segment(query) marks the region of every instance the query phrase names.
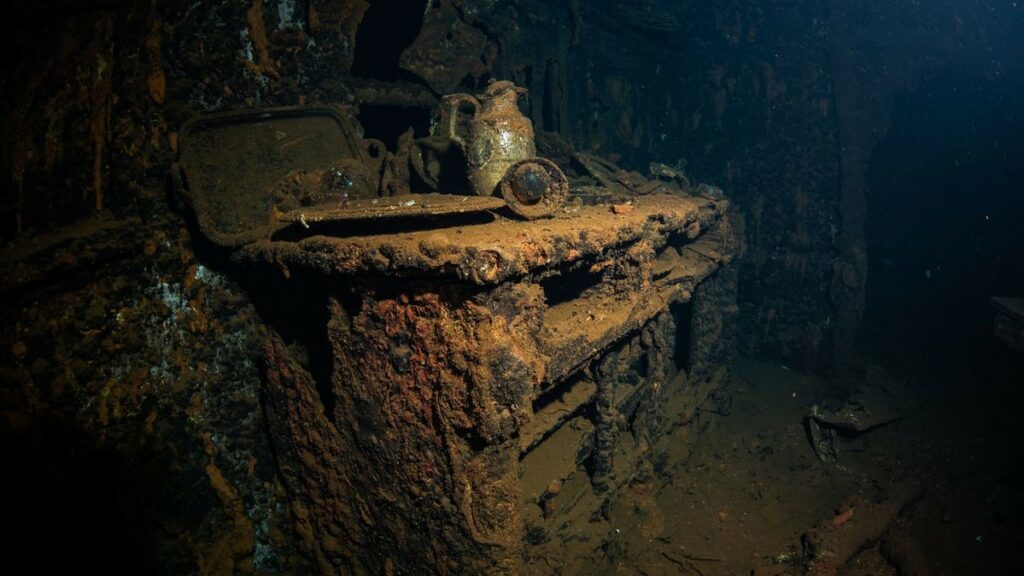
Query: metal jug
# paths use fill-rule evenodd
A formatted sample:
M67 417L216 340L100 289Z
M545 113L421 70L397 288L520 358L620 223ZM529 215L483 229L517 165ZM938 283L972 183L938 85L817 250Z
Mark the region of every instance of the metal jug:
M518 110L518 97L527 93L526 89L518 87L511 81L492 81L483 93L476 97L465 94L455 94L447 96L442 100L442 121L448 123L444 127L447 137L461 147L467 159L469 180L477 195L494 195L499 184L514 163L536 157L533 127L531 121Z

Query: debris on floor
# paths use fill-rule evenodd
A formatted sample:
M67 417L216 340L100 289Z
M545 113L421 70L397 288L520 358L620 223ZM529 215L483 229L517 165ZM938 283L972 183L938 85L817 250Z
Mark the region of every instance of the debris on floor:
M813 449L820 460L833 463L839 461L842 440L857 438L880 427L893 423L900 419L901 415L893 404L893 393L881 386L870 386L862 389L853 394L849 400L837 409L830 410L817 404L812 406L809 415L805 417L805 426Z

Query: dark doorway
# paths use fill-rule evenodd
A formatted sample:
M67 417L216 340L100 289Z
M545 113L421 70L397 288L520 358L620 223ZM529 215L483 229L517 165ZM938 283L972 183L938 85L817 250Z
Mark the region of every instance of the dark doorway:
M399 60L402 52L413 42L421 27L428 0L371 0L370 5L357 31L352 73L360 76L384 80L395 80L400 77Z

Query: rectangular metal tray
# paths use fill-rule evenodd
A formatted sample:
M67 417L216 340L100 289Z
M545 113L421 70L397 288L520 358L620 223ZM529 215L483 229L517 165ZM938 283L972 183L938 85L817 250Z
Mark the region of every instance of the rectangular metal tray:
M285 225L273 216L271 192L272 185L293 170L327 170L344 159L359 158L366 154L364 145L346 116L334 109L301 107L220 113L200 117L183 125L180 136L179 161L173 170L181 191L195 213L200 231L216 244L226 247L237 247L266 238Z

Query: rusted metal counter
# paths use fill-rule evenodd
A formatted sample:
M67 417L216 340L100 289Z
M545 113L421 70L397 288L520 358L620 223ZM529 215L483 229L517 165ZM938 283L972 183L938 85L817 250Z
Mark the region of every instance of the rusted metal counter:
M555 522L556 512L541 512L538 501L545 486L581 475L594 495L613 491L644 456L642 450L619 450L617 444L646 442L665 432L708 394L696 394L698 379L710 380L729 309L730 280L717 273L738 251L724 201L678 195L641 197L631 206L613 212L608 206L580 206L549 220L517 221L504 218L412 231L367 230L341 238L314 226L301 234L247 244L232 255L235 261L291 280L324 285L329 313L325 335L330 347L330 366L319 383L279 338L269 338L266 350L267 412L277 443L281 468L291 492L297 529L325 572L392 574L521 574L528 523ZM557 451L555 461L532 462L533 453Z

